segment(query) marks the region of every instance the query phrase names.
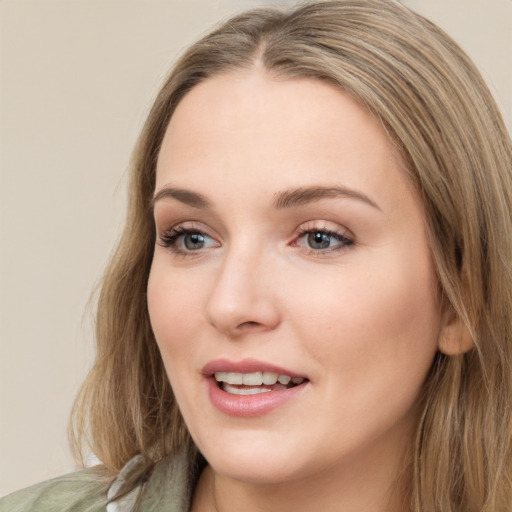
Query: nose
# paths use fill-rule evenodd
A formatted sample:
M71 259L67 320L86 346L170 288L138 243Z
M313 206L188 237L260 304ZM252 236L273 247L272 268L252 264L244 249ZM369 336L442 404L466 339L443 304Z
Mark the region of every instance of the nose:
M233 250L226 257L222 263L211 293L206 305L206 319L214 327L225 335L235 338L248 333L264 332L276 328L281 319L276 294L276 273L269 259L263 255L247 254L251 251L239 251Z

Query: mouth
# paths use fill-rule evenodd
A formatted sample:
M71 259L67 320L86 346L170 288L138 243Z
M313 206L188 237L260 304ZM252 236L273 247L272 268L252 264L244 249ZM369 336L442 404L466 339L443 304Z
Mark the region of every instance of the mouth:
M208 362L203 368L201 372L207 384L208 395L213 406L227 416L242 418L260 417L297 400L306 393L311 379L305 375L286 368L277 366L272 363L250 358L236 361L225 359L218 359Z
M218 388L225 392L234 395L253 395L289 389L301 385L308 380L304 377L299 377L267 371L258 371L249 373L227 372L218 371L211 376L215 378Z

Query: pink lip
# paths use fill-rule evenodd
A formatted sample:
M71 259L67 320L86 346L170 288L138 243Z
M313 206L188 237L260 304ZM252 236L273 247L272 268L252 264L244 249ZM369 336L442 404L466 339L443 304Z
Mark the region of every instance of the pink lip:
M207 363L202 370L207 387L210 400L214 407L226 415L247 418L263 415L287 403L302 393L310 381L306 380L303 384L290 388L251 395L235 395L225 392L218 386L213 374L220 371L229 372L248 373L258 371L267 371L294 377L305 377L289 370L270 364L251 359L247 359L237 362L220 359Z
M302 377L307 378L306 376L278 366L253 359L246 359L239 361L233 361L225 359L218 359L209 362L204 366L201 372L204 376L208 377L212 376L215 372L226 372L249 373L260 371L264 371L276 373L280 375L287 375L291 377Z

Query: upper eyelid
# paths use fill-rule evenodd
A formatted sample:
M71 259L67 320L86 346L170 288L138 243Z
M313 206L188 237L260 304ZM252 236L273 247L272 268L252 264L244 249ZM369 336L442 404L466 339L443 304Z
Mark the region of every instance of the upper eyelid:
M313 233L323 233L327 235L338 239L339 241L350 242L350 245L355 244L355 237L350 233L346 231L335 230L329 229L316 229L306 229L298 233L294 240L294 242L302 238L308 234ZM346 245L349 245L347 242Z
M165 236L171 234L181 235L184 234L191 234L198 233L204 235L209 238L218 242L218 236L211 234L210 230L204 229L202 226L188 225L181 223L159 230L157 228L157 236Z
M343 224L338 222L323 220L313 220L301 223L296 229L296 233L302 233L312 231L323 231L331 233L345 236L352 239L354 235L350 229Z
M175 222L163 223L156 222L156 232L161 233L169 232L175 230L179 230L204 233L212 237L211 232L212 230L208 228L205 224L199 221L191 220L187 221L183 221Z

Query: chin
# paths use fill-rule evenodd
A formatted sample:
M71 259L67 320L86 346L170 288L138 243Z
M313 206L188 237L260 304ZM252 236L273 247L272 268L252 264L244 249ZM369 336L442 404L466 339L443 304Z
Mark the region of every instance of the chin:
M199 444L201 452L216 474L226 478L253 484L273 484L292 480L301 476L300 461L296 459L300 448L287 447L283 446L283 442L273 442L266 436L257 436L252 432L246 432L246 436L241 433L232 434L240 439L218 439L214 446L210 445L203 450ZM239 438L245 436L245 441Z
M267 485L283 483L298 478L300 475L290 467L289 462L280 463L276 461L269 461L267 458L264 462L258 459L258 461L229 461L225 460L213 461L210 465L217 475L237 481L257 485Z

